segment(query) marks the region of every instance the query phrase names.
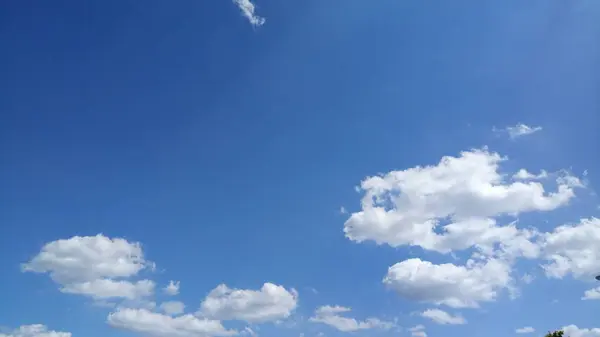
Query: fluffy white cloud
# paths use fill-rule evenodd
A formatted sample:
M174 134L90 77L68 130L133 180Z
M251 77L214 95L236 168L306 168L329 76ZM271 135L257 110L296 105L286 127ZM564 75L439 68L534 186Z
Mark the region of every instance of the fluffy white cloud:
M298 294L295 289L288 290L282 286L277 285L270 283L265 283L260 290L231 289L222 283L210 292L201 305L200 314L209 318L223 320L241 320L255 323L271 321L287 318L297 306L298 300Z
M0 333L0 337L71 337L71 333L67 332L60 332L48 330L46 326L39 324L35 324L33 325L28 325L22 326L7 334Z
M535 332L535 329L533 327L529 327L529 326L527 327L519 328L514 331L518 334L524 334L531 333Z
M95 236L82 237L76 236L69 239L59 240L48 243L42 247L41 251L30 261L22 266L24 271L40 273L49 273L52 278L60 284L90 281L103 278L122 278L134 276L141 270L150 265L144 258L140 243L131 243L121 238L112 239L99 234Z
M590 289L586 291L585 292L583 297L581 298L584 300L600 300L600 287L595 287L597 288Z
M514 225L498 226L493 218L504 215L517 215L524 212L553 210L568 203L574 196L574 188L579 186L576 177L559 177L556 182L558 190L548 193L542 184L536 181L505 181L503 174L499 172L500 163L507 159L484 150L463 151L459 157L444 157L436 166L416 167L401 171L392 171L380 176L369 177L361 183L361 189L365 192L361 202L362 210L351 214L344 227L346 237L357 242L372 240L379 244L387 244L395 247L405 245L417 245L429 250L447 253L453 250L465 249L472 246L493 247L495 243L501 242L517 250L526 249L530 255L536 256L535 247L527 243L533 234L516 229ZM441 226L442 220L450 223Z
M242 13L249 21L253 26L260 26L265 23L266 19L255 14L256 10L255 5L249 0L232 0L238 7Z
M574 225L565 225L555 228L554 231L545 234L541 243L544 256L549 262L543 266L547 276L554 278L562 278L569 274L576 278L591 280L600 273L600 267L598 263L600 259L600 228L600 219L596 218L590 218L588 219L581 219L580 222Z
M564 331L564 335L570 337L600 337L600 328L593 328L589 329L585 328L580 328L575 325L569 325L564 327L560 330Z
M368 318L363 321L359 321L353 318L346 317L339 315L348 312L352 309L346 307L338 306L323 306L316 309L314 317L310 317L310 321L329 325L343 332L350 332L360 330L379 328L377 329L389 329L393 327L394 323L385 321L375 318Z
M191 337L230 336L237 334L236 331L225 329L219 320L200 319L191 315L186 315L175 317L158 313L155 313L145 309L121 309L115 312L110 313L107 319L107 323L113 327L160 337L170 337L174 336Z
M445 311L438 309L429 309L421 313L421 316L430 319L435 322L439 324L444 324L455 325L466 324L465 318L460 315L454 316Z
M143 268L154 267L152 263L145 260L140 243L131 243L121 238L109 238L101 234L85 237L76 236L69 239L64 239L51 242L44 245L39 253L30 261L22 265L23 272L48 273L53 280L61 285L62 292L89 296L97 300L103 300L113 298L122 298L132 300L150 296L154 293L155 283L149 280L133 282L122 279L136 276Z
M516 216L524 212L549 211L568 204L575 195L575 189L583 186L580 180L565 171L557 172L555 191L550 191L525 170L520 171L513 177L500 171L500 166L507 158L483 148L462 152L458 157L444 156L438 164L424 167L420 166L366 178L361 184L361 189L364 193L359 211L351 213L344 225L345 236L355 242L371 241L392 246L419 246L424 249L444 253L475 248L477 253L465 266L450 264L435 265L429 262L413 259L398 263L390 268L384 282L403 296L418 301L447 305L453 307L477 307L481 301L494 301L501 289L508 288L513 295L518 292L512 286L511 265L517 257L536 258L542 256L540 240L543 236L536 228L519 228L517 222L499 224L498 220L506 216ZM547 173L543 172L535 178L546 177ZM544 255L552 246L547 245Z
M179 301L167 301L169 302L165 302L160 305L161 310L165 313L172 316L175 315L179 315L183 313L185 309L185 304Z
M413 258L398 263L390 267L383 281L389 287L394 290L403 297L414 301L441 304L456 308L473 307L478 307L480 302L486 302L495 300L500 290L509 287L511 282L510 267L505 261L493 259L482 261L469 260L466 265L461 266L448 263L444 264L434 264L428 261L423 261L418 258Z
M120 298L133 299L151 296L154 293L155 283L149 280L142 280L134 283L122 280L118 281L107 279L98 279L91 281L83 282L64 285L61 289L62 292L67 293L85 295L98 299Z
M180 282L170 281L168 285L163 289L166 294L169 295L174 296L179 294L180 288Z

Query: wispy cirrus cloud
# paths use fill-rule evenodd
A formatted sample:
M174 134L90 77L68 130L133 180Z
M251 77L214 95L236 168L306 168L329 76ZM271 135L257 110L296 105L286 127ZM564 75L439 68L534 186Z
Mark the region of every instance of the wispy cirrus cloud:
M243 14L253 26L262 26L266 22L266 18L256 15L256 6L249 0L232 0L236 4Z
M497 128L495 127L491 130L496 133L508 133L509 138L513 140L525 136L530 135L537 132L542 131L543 128L539 126L531 126L521 123L519 123L513 126L508 126L504 128Z
M527 326L528 327L519 328L514 331L518 334L526 334L535 332L535 329L533 327Z

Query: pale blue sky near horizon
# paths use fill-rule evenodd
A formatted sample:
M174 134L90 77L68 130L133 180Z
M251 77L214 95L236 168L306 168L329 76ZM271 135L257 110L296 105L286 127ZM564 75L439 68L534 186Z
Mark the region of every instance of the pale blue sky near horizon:
M463 325L438 325L413 313L435 306L412 302L389 291L381 282L389 266L416 255L434 262L453 262L446 256L411 248L350 242L344 235L345 213L359 212L361 195L354 190L364 178L380 173L437 164L443 156L458 156L461 151L485 147L510 159L502 165L506 172L568 169L588 184L568 206L551 212L528 214L523 218L549 228L600 215L598 198L600 167L600 2L590 0L458 1L255 0L256 14L266 18L265 24L254 28L230 0L183 0L28 1L6 0L0 7L0 267L0 327L11 329L30 324L44 324L51 330L72 332L73 336L129 336L134 334L106 325L107 309L82 296L62 293L47 275L21 272L21 265L37 254L45 243L75 236L103 235L141 243L146 257L158 266L151 276L160 288L171 280L181 281L181 299L193 313L210 290L221 283L240 289L259 289L265 281L297 289L300 301L293 315L300 322L293 326L265 324L258 327L259 336L342 336L343 332L307 321L319 305L351 306L351 317L395 320L405 329L423 323L429 336L506 336L527 325L537 329L536 334L571 324L584 328L597 328L598 301L581 301L582 292L595 284L567 278L552 281L528 261L515 266L519 273L532 271L536 280L520 287L521 296L511 300L507 290L478 309L447 310L461 313L469 322ZM491 130L519 124L542 127L541 131L515 140ZM354 335L409 336L411 332L365 330Z

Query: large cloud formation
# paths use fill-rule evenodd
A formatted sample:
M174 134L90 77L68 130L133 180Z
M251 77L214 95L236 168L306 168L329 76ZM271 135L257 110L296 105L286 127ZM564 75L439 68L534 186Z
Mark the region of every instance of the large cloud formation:
M582 181L565 171L549 174L546 170L536 176L523 169L512 175L501 172L500 167L507 158L482 148L460 153L458 157L444 156L437 165L415 167L366 178L360 185L364 194L359 211L351 213L344 226L345 237L356 242L371 241L392 246L417 246L427 250L445 254L469 249L472 255L463 266L451 263L436 264L416 258L401 261L390 267L382 282L407 299L458 308L479 306L481 302L495 301L502 289L513 289L512 266L516 258L541 259L549 262L543 266L549 276L560 277L570 273L577 277L587 277L594 272L592 260L597 260L599 250L593 244L600 233L596 219L583 220L579 225L559 227L551 233L541 233L535 228L519 228L517 221L505 221L523 213L551 211L568 204L575 196L576 189L583 187ZM549 184L554 185L554 190L546 190Z

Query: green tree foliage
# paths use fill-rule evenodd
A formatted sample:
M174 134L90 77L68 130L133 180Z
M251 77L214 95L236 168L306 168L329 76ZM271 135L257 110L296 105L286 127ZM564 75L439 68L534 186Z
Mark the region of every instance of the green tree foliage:
M546 337L563 337L564 333L564 332L560 330L556 330L558 331L549 332L544 336Z

